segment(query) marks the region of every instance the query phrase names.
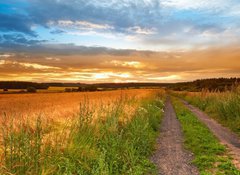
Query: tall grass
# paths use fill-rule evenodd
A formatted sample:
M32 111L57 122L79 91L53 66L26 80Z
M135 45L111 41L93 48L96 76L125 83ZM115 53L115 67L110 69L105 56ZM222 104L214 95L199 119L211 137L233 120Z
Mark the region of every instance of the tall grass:
M15 174L20 175L31 174L36 175L41 174L48 175L52 174L56 175L65 174L81 174L86 175L95 174L99 175L122 174L149 174L154 173L155 168L148 158L154 148L154 144L158 133L158 129L162 114L163 102L163 95L159 95L153 98L143 100L140 107L138 107L133 116L127 116L125 109L126 104L134 103L134 99L120 98L111 105L103 106L100 110L96 110L86 99L84 103L81 103L78 115L64 127L59 131L52 131L50 124L43 123L40 116L34 124L23 121L16 125L13 121L1 126L3 138L0 145L1 151L1 163L0 174ZM125 118L129 120L122 120Z
M221 93L219 92L215 92L203 91L200 93L178 93L178 97L179 96L183 98L192 104L198 107L202 110L206 112L212 117L214 118L222 124L228 127L235 132L240 135L240 87L239 87L237 88L236 88L231 91Z

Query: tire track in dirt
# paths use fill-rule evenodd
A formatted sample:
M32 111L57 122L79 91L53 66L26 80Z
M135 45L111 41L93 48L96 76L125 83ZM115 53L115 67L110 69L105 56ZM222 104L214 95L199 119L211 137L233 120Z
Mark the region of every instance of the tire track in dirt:
M157 149L155 153L152 157L151 159L157 166L159 170L159 174L162 175L197 175L199 174L197 169L194 165L190 164L193 159L193 155L189 152L183 149L183 136L180 123L177 118L173 107L171 103L170 98L167 98L167 100L165 104L164 117L161 126L160 132L160 136L157 140Z
M240 169L240 138L235 134L227 128L224 127L211 118L199 109L191 105L187 102L183 100L182 99L183 104L202 122L208 127L215 136L219 139L222 144L226 145L230 153L234 160L233 161L234 165L239 169Z

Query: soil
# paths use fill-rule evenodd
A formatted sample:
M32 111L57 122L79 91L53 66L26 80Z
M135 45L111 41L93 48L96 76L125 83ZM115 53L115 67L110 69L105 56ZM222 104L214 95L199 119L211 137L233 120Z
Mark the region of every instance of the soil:
M177 118L173 107L171 103L170 98L168 98L165 105L164 113L164 117L161 126L160 132L160 136L157 140L157 148L155 153L152 157L151 159L157 166L159 171L159 175L197 175L199 174L197 169L194 165L190 164L193 159L193 154L187 151L183 148L183 136L181 127L180 123Z
M211 118L206 114L199 109L191 105L187 102L182 100L186 107L199 118L199 120L205 124L219 140L222 144L226 145L230 153L234 160L233 161L236 167L240 169L240 138L234 133L227 128L224 127Z

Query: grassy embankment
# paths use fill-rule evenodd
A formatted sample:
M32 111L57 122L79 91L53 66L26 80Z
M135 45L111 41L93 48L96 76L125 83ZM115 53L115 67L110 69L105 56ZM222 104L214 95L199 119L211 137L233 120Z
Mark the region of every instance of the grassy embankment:
M200 93L186 93L188 92L182 93L177 93L177 95L181 97L187 101L191 104L198 107L202 110L206 112L209 116L213 118L223 125L229 128L240 136L240 87L238 87L238 88L228 92L219 93L217 92L212 92L204 91Z
M176 111L177 116L181 123L183 129L185 142L184 140L185 147L189 150L194 154L194 158L193 163L197 166L199 170L201 175L210 175L214 174L219 175L240 175L240 171L235 168L231 162L231 158L227 154L225 147L219 143L217 139L206 126L202 123L176 98L172 98L173 100L174 107Z
M55 174L53 175L62 174L90 174L98 175L119 174L150 174L155 172L155 167L148 159L154 148L155 140L158 134L158 129L162 114L164 95L160 94L150 99L143 100L141 105L136 110L134 116L125 116L124 107L126 104L130 105L135 100L122 98L112 103L115 105L108 106L104 106L98 111L99 119L93 122L93 116L96 112L93 106L89 105L87 101L80 105L80 110L76 119L64 127L60 133L54 133L54 127L43 124L39 117L34 126L26 121L21 122L17 126L13 123L9 122L1 126L3 137L0 144L1 155L0 174L15 174L19 175L32 174L36 175L39 174ZM123 117L129 120L119 120Z

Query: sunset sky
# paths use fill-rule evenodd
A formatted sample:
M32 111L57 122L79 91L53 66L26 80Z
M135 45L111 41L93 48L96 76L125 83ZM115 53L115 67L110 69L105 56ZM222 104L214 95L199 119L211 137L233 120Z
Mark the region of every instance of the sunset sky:
M234 0L4 0L0 0L0 81L7 80L46 82L81 82L85 83L106 82L176 82L193 80L202 78L225 77L240 77L240 0Z

